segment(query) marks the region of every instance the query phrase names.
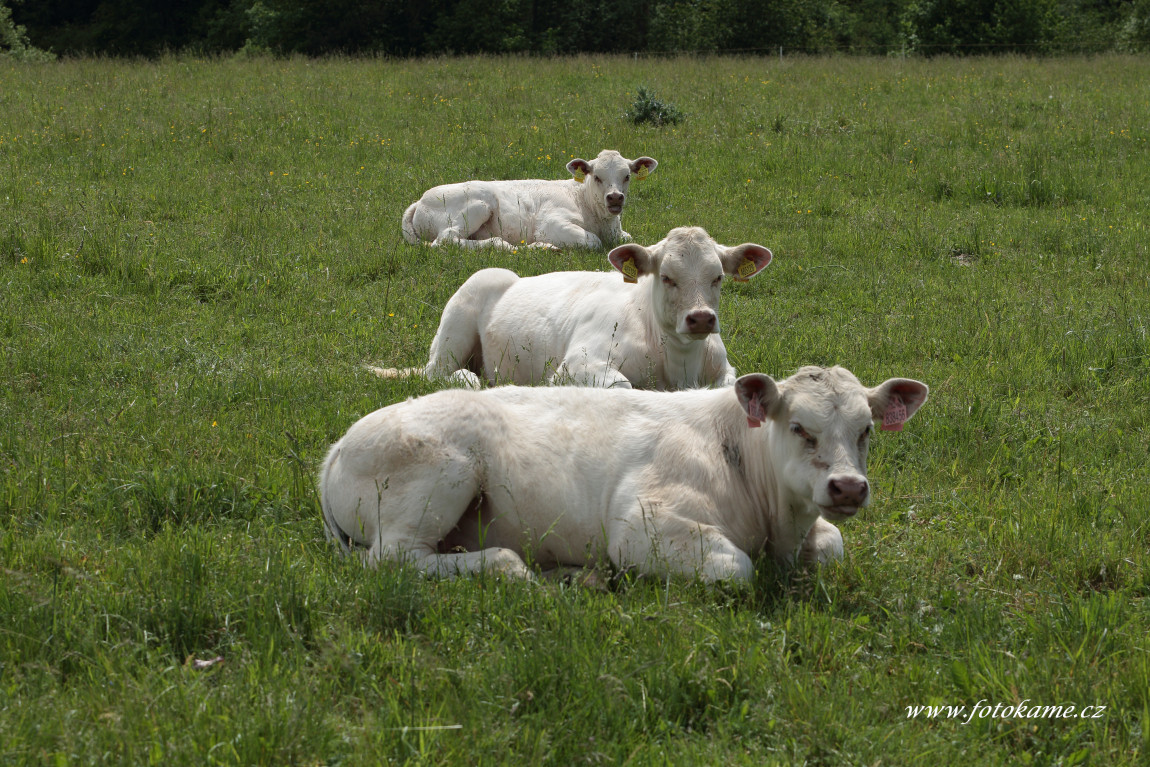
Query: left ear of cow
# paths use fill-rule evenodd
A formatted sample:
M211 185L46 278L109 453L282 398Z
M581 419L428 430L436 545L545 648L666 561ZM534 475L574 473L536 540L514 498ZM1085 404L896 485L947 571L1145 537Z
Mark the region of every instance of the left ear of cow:
M652 273L657 269L656 258L644 247L635 243L628 243L615 248L608 254L608 258L613 267L622 273L626 282L637 282L638 277Z
M746 243L728 249L721 259L726 273L730 275L737 281L747 281L768 265L773 260L773 254L768 248L752 243Z
M909 420L927 399L929 391L928 386L914 379L892 378L880 385L869 390L868 399L873 418L881 422L883 430L900 431L904 423Z
M644 156L630 162L630 170L637 180L644 180L657 167L658 162L652 158Z
M734 386L736 395L748 418L748 427L753 428L759 427L775 410L779 399L779 394L776 382L769 376L757 373L742 376L737 379Z

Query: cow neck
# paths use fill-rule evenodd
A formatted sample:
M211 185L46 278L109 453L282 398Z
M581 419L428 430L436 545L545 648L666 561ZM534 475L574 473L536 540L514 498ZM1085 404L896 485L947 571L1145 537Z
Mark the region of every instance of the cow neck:
M640 279L641 295L641 302L637 308L644 319L649 348L658 351L659 377L667 383L667 388L671 390L696 387L702 383L702 356L706 350L705 342L684 339L672 330L668 331L660 324L655 308L656 304L654 295L656 275L647 275ZM680 381L675 376L675 371L698 370L697 380ZM700 359L693 359L698 354ZM685 364L689 361L696 364Z
M634 298L634 307L641 322L646 339L646 345L648 349L656 350L658 355L658 363L661 367L664 355L662 342L663 332L655 315L655 306L653 298L653 287L654 275L643 275L639 280Z
M599 208L594 197L588 191L589 180L581 184L571 178L570 183L574 188L574 194L577 201L577 205L583 218L583 225L585 229L594 231L596 235L603 239L601 231L604 223L603 217L607 213Z
M737 473L743 489L742 495L750 507L744 517L747 521L746 536L753 539L747 543L749 553L753 555L769 542L786 533L780 526L789 524L790 515L784 506L785 502L782 491L781 468L771 458L771 444L776 426L769 418L758 429L748 426L746 413L738 402L733 389L725 389L732 394L725 421L728 425L726 438L737 446L741 459L741 470Z

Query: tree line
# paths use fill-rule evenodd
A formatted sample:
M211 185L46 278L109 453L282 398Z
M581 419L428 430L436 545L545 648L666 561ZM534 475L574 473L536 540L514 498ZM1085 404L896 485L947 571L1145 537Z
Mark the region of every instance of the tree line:
M1046 54L1150 50L1150 0L31 0L0 0L0 19L21 32L30 46L62 55L156 56L165 52L291 54L377 54L397 56L486 53L568 54L583 53L824 53L954 55L990 53ZM0 54L6 38L0 34Z

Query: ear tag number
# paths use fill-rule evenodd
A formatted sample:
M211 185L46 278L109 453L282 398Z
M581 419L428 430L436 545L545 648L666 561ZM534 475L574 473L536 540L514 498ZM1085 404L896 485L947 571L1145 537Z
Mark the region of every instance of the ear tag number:
M907 412L905 404L899 394L895 393L890 396L887 407L884 413L881 429L888 431L902 431L904 422L907 420Z
M645 165L641 165L635 173L635 180L639 181L643 181L647 178L649 174L649 168Z
M624 283L638 283L638 272L633 257L628 257L622 264L620 269L624 277Z
M576 169L573 174L574 179L580 184L584 183L586 175L582 169Z
M737 271L736 279L739 281L748 281L751 276L756 273L758 268L752 259L745 258L741 263Z

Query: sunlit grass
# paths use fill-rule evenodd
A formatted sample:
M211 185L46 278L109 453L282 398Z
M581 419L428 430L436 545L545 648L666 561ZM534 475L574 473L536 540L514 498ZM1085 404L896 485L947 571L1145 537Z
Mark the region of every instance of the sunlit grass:
M1140 763L1150 743L1150 613L1148 258L1150 63L1143 57L1055 60L514 59L71 62L0 69L0 762L27 763L633 763ZM762 572L752 592L639 582L611 593L484 581L426 582L404 571L366 572L324 545L313 477L325 449L361 414L435 387L415 379L385 382L362 371L361 363L422 364L445 300L477 268L499 264L523 273L607 268L601 251L502 254L408 247L399 235L400 213L430 185L469 178L563 178L566 160L609 148L658 158L659 170L632 188L624 228L648 245L677 225L700 224L726 245L754 241L772 247L776 262L753 282L724 288L724 339L737 368L783 376L804 363L845 364L868 383L905 375L929 382L933 397L904 433L876 438L871 461L877 501L845 529L846 561L817 575ZM907 705L979 702L1108 705L1101 720L906 720ZM637 128L623 117L641 83L684 111L679 125ZM203 671L185 661L222 659Z

